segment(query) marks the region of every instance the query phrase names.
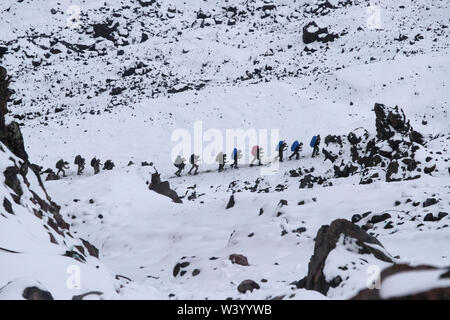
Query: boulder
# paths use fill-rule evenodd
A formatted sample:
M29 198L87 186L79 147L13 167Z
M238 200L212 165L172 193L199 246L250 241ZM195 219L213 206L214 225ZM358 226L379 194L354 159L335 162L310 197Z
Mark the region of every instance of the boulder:
M35 286L31 287L28 287L24 289L22 296L27 300L54 300L50 292L45 290L43 290Z
M260 286L255 281L251 280L245 280L241 282L237 288L237 289L239 292L244 294L245 293L248 291L253 292L253 290L258 289L260 289Z
M439 300L448 300L450 296L450 286L448 280L450 277L450 268L438 268L433 266L425 265L412 266L405 264L395 264L381 271L380 280L381 282L380 289L364 289L357 293L351 300ZM394 292L399 289L395 286L386 285L400 275L407 280L408 272L416 283L423 283L423 289L417 289L410 292L406 291L402 288L402 293ZM437 281L429 282L430 276Z
M226 209L230 209L230 208L234 207L235 204L234 195L231 195L227 204Z
M246 259L248 258L243 255L239 254L231 254L229 257L230 261L234 264L238 264L244 266L249 266L248 260Z
M391 257L385 252L383 247L377 239L367 233L361 228L351 222L344 219L337 219L329 225L325 225L320 228L316 236L315 241L314 253L309 262L305 288L309 290L314 290L326 295L332 283L326 281L325 276L323 272L328 255L336 246L338 241L342 235L356 240L356 243L359 248L358 254L372 254L378 259L387 262L392 262Z
M174 190L170 189L170 185L168 181L161 182L160 175L158 172L156 172L152 174L151 182L149 188L149 189L161 194L170 198L176 203L182 203L182 201Z

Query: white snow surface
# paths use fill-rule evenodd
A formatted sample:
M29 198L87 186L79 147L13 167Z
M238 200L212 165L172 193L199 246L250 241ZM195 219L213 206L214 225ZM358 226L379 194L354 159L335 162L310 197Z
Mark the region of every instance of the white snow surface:
M389 212L395 228L385 229L386 220L371 230L387 251L398 262L446 267L450 265L450 215L436 222L422 221L426 213L450 212L449 148L450 122L448 117L450 56L449 43L449 1L381 1L381 29L366 28L366 0L331 10L326 16L315 16L306 12L316 1L275 1L276 9L264 13L260 8L271 1L247 1L256 14L236 16L221 8L231 6L250 12L244 1L157 1L158 6L141 7L138 1L114 0L105 1L3 0L0 5L0 44L9 48L1 63L14 78L14 104L9 104L8 120L19 121L31 162L54 169L55 162L62 158L71 163L67 178L43 183L52 200L61 205L61 213L75 238L87 239L101 251L99 259L90 257L85 264L62 256L67 247L50 244L47 233L29 209L0 221L0 247L24 253L19 255L0 251L0 294L0 299L21 299L20 290L37 282L58 300L91 291L102 291L101 299L268 299L281 296L285 299L349 299L366 287L369 265L390 266L370 255L356 256L351 247L339 246L328 255L325 271L328 281L338 274L345 280L325 295L290 285L306 275L318 228L339 218L351 220L353 214ZM425 135L442 136L426 146L435 153L438 170L417 180L386 183L382 180L363 186L356 177L332 179L333 186L299 189L299 178L289 178L289 170L315 167L314 175L327 172L332 166L321 157L311 158L310 140L312 135L345 134L361 126L375 135L374 102L401 107L414 128ZM301 160L283 162L277 175L261 176L258 168L229 169L217 174L215 164L201 164L198 176L174 177L172 132L182 128L193 134L195 121L202 121L203 130L218 129L224 136L226 129L278 129L282 140L304 142ZM426 277L399 275L383 284L382 295L387 298L433 286L434 274L428 272ZM301 26L312 20L341 35L333 42L307 45L318 51L307 53L301 37ZM179 195L186 196L179 205L147 188L154 166L140 166L143 161L151 162ZM92 23L104 22L108 17L120 23L114 41L92 37ZM68 5L77 3L82 11L81 25L88 30L66 28ZM89 163L93 156L114 161L116 168L94 175ZM81 289L67 288L67 268L70 264L81 267ZM246 278L256 281L261 288L241 295L236 288ZM78 153L87 159L85 173L78 177L73 160ZM74 52L61 42L96 46L94 51ZM229 254L244 254L248 259L249 267L230 263ZM234 193L235 207L225 209L233 189L229 187L233 181L244 190ZM431 207L413 206L408 198L421 203L432 196L440 201ZM172 275L175 264L188 261L184 276ZM146 65L130 76L123 77L123 71L141 62ZM203 24L196 16L200 9L213 17ZM253 186L262 177L257 193L242 188ZM109 95L116 86L126 88L120 95ZM263 70L261 77L247 75L257 68ZM187 86L189 90L173 94L168 91ZM62 52L45 57L52 46ZM248 160L252 146L242 147ZM8 165L6 158L1 157L2 172ZM396 41L400 34L409 36L407 40ZM288 201L288 206L278 207L281 199ZM149 40L141 42L142 33L147 33ZM275 146L269 145L266 162ZM425 38L413 41L419 32ZM31 61L42 61L38 67L33 66ZM5 186L1 195L9 197ZM304 226L305 232L292 232ZM188 201L194 190L197 197Z

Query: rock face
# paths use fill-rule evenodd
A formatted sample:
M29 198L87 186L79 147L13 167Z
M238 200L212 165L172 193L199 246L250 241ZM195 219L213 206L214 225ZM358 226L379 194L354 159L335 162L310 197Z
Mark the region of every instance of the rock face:
M149 189L166 196L170 198L176 203L182 203L182 201L174 190L170 189L170 185L168 181L161 182L160 175L158 172L152 174L151 183L149 187Z
M60 208L56 203L52 201L45 188L40 176L40 167L32 164L28 161L28 156L25 151L23 137L21 133L19 125L15 122L6 125L5 121L6 103L10 94L8 90L9 79L6 75L6 71L0 67L0 157L2 165L0 169L4 177L4 184L0 184L0 194L3 195L3 206L8 213L15 216L14 219L28 219L23 214L29 213L42 220L42 227L49 236L49 241L55 244L64 244L67 246L69 242L74 246L80 248L77 253L85 259L84 248L91 254L98 257L98 251L93 250L94 247L87 240L80 244L81 239L74 239L69 230L69 224L66 223L59 212ZM9 219L3 220L5 217L0 214L0 223L10 223ZM24 224L22 220L15 223Z
M7 74L6 69L0 66L0 141L4 143L15 155L24 160L28 161L28 156L25 150L24 145L23 137L18 124L14 121L6 125L5 116L7 112L7 102L13 92L9 88L9 86L11 79Z
M388 254L383 251L383 247L377 239L368 234L358 226L344 219L337 219L329 225L325 225L320 228L316 236L315 242L314 253L310 260L308 267L308 273L306 277L305 288L309 290L314 290L326 295L330 286L336 286L331 282L327 282L324 273L325 262L329 254L336 246L341 235L356 240L359 254L372 254L378 259L387 262L393 262ZM332 279L336 282L338 279ZM376 248L378 245L379 249Z
M445 269L441 269L431 266L426 265L412 266L404 264L396 264L383 270L380 275L381 281L380 289L366 289L362 290L351 299L354 300L380 300L384 299L395 300L448 300L450 297L450 286L448 280L450 280L450 268ZM390 288L384 288L383 285L398 276L407 276L409 272L413 273L414 281L419 282L421 276L425 277L431 273L437 273L433 278L437 278L436 282L430 284L428 280L425 285L426 289L408 293L407 292L400 295L390 292Z

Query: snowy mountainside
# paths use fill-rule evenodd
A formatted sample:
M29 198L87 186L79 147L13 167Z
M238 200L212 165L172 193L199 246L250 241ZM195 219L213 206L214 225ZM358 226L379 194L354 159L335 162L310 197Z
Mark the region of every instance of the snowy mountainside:
M35 290L53 293L52 297L59 299L70 299L81 294L98 296L97 291L104 298L110 298L118 297L123 290L122 279L118 278L110 269L98 260L98 249L87 241L73 236L72 231L59 212L60 208L49 196L40 178L26 162L12 154L5 145L1 143L0 147L1 157L1 165L5 181L2 185L3 204L0 219L1 242L0 253L1 274L0 279L0 299L26 299L26 294L22 294L26 288L38 288ZM70 275L75 272L82 275L82 282L70 282ZM150 289L146 295L155 293Z
M0 9L2 16L1 27L3 31L0 45L6 52L3 57L5 67L17 74L14 86L18 93L15 97L13 112L21 118L52 118L55 111L77 115L109 111L120 106L133 106L144 99L185 90L198 90L210 86L264 82L298 76L324 74L354 65L393 60L400 56L412 56L448 50L448 2L435 0L431 6L425 1L377 2L381 9L379 26L375 30L367 26L369 1L328 1L332 8L323 5L324 1L190 1L109 1L104 3L96 1L21 1L9 0L2 2ZM305 44L302 39L302 28L313 21L340 37L331 42L314 42ZM68 8L74 4L79 6L80 16L75 16L80 28L68 28ZM26 96L21 96L25 89L33 89Z
M55 162L62 158L70 163L66 178L46 181L47 172L40 175L47 194L60 207L59 214L70 226L70 238L54 234L57 244L51 244L45 223L33 216L33 204L14 216L2 211L0 218L0 247L24 253L20 255L1 251L0 298L20 298L25 286L41 286L59 300L95 291L102 292L87 297L105 299L330 299L411 297L430 289L449 286L445 274L450 265L450 187L449 55L448 1L222 1L151 1L137 0L81 1L5 0L0 5L0 62L14 78L11 87L15 91L9 103L7 119L19 122L31 163L55 170ZM259 167L248 167L251 146L237 146L244 150L244 160L238 170L229 168L218 174L216 163L208 163L203 154L198 175L175 177L173 133L182 130L195 136L194 125L201 120L203 135L209 128L225 134L226 129L278 129L281 140L304 142L300 159L282 162L276 174L262 175ZM152 174L157 170L182 199L181 205L149 189ZM99 249L99 259L87 255L85 264L63 254L84 239ZM66 288L68 263L81 266L81 289ZM114 161L116 168L94 174L89 162L93 156ZM381 290L365 292L372 268L383 270ZM81 9L80 28L68 28L68 6L76 5ZM376 28L368 27L368 4L379 5L381 20ZM310 138L319 133L322 137L320 157L311 158ZM85 172L78 177L73 160L78 153L87 159ZM263 162L270 162L275 155L275 146L268 143ZM11 166L7 149L2 157L2 171ZM26 265L29 260L38 265L37 270ZM5 186L2 195L9 197L10 190ZM419 279L415 285L409 285L411 277ZM230 155L231 151L226 144L222 151Z

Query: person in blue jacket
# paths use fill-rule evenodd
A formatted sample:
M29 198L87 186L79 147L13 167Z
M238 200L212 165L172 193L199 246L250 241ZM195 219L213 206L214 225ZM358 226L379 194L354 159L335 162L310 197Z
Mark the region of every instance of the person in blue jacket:
M319 147L321 140L320 135L317 135L317 137L313 147L313 151L312 156L313 158L318 155L319 155Z
M235 148L233 151L232 155L233 163L229 166L232 168L238 169L238 160L242 158L242 151Z
M302 151L303 143L301 142L295 141L293 144L291 150L294 152L289 156L289 160L293 160L292 159L295 155L296 159L297 160L298 160L300 156L300 152Z

